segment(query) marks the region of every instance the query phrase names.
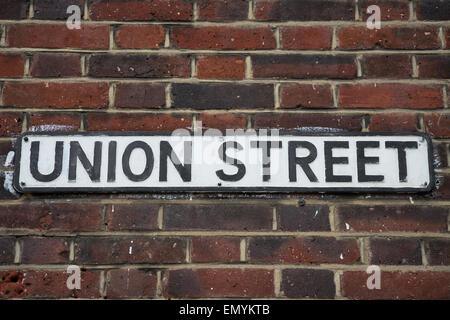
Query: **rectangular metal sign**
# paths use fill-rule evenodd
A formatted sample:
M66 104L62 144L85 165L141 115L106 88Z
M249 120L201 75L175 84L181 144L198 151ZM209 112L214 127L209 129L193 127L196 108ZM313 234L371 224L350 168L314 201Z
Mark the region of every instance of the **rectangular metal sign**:
M231 135L169 135L145 133L110 133L44 134L28 133L21 136L16 148L16 163L14 177L14 187L21 192L113 192L136 191L227 191L284 192L288 191L311 192L410 192L429 191L434 185L430 139L423 133L402 134L348 134L344 133L318 134L289 133L280 135L262 135L254 132Z

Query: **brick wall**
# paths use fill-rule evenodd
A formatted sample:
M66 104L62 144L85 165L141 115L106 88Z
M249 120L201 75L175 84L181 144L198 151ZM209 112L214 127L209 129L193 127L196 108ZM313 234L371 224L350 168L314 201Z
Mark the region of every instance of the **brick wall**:
M282 0L132 0L0 0L0 298L72 297L95 298L135 298L236 297L365 299L378 298L450 298L450 237L449 230L450 194L450 114L449 110L450 46L449 1L366 0L306 1ZM29 131L168 131L178 128L193 128L193 121L202 121L204 128L291 128L314 127L316 131L342 130L356 132L398 131L425 132L432 137L435 150L434 162L438 188L429 194L188 194L17 194L11 187L13 147L19 133ZM82 266L82 290L67 290L65 269L70 264ZM366 268L373 263L382 267L382 290L368 290ZM366 8L375 3L382 9L382 29L366 29ZM72 4L80 5L82 13L81 30L66 29L67 7Z

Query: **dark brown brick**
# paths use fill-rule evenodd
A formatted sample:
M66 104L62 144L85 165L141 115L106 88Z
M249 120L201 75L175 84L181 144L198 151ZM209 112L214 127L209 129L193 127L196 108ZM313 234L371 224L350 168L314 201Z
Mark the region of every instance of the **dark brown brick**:
M63 231L91 231L100 230L101 222L102 205L93 203L78 203L72 202L58 203L36 202L12 205L5 205L0 207L0 227L3 228L24 230L23 229Z
M356 77L356 65L354 57L350 56L314 55L252 55L253 75L254 78L269 78L292 79L352 79Z
M154 298L156 295L157 277L155 272L150 272L145 270L131 269L116 269L108 271L107 275L106 292L106 298L118 299L119 298Z
M282 271L281 290L286 297L291 298L313 298L330 299L335 297L335 290L334 275L332 271L326 270L298 269L284 269Z
M51 237L26 237L21 240L21 249L22 253L21 258L21 263L26 264L41 264L64 263L69 263L70 244L68 239Z
M132 231L154 230L158 229L158 213L160 206L146 203L133 203L129 204L113 204L107 205L106 212L106 221L107 229L113 231L134 230Z
M186 241L177 238L157 237L96 237L85 237L76 239L75 246L75 259L76 263L89 264L106 264L129 263L135 264L140 263L180 263L185 261L186 257Z
M280 103L282 108L328 108L333 106L331 86L327 85L320 85L298 84L282 84L280 87L280 91L281 101Z
M248 1L244 0L200 0L197 5L198 7L198 21L216 21L220 22L227 21L231 21L246 20L248 13Z
M360 10L363 22L368 20L368 19L373 13L369 14L367 11L368 7L375 4L380 7L381 19L383 21L391 21L395 20L406 21L409 19L409 0L379 0L375 2L368 0L360 0L359 3Z
M141 83L120 83L116 85L115 92L115 106L121 108L160 108L165 107L166 103L165 96L165 87L163 84Z
M273 270L257 269L229 269L188 269L172 270L165 272L163 283L165 296L171 298L189 298L212 297L274 297Z
M368 55L363 57L363 71L364 77L369 78L394 78L392 79L411 78L411 66L410 57L406 55Z
M366 285L367 279L371 276L364 271L345 271L341 277L342 295L347 298L354 299L448 299L449 293L448 283L450 282L450 272L418 271L419 272L381 271L381 289L368 289Z
M14 263L15 251L15 238L11 238L3 237L1 238L0 239L0 265L3 264L12 264Z
M173 230L193 229L202 230L233 230L237 231L270 230L272 229L272 207L260 205L261 206L223 205L192 205L188 206L182 205L169 205L164 208L164 229Z
M193 14L192 11L192 1L176 0L145 0L141 1L127 0L93 0L89 8L89 17L93 20L133 21L186 21L191 20Z
M61 54L45 53L41 53L33 56L31 65L30 74L34 77L79 77L81 74L81 59L80 55L76 54Z
M448 212L447 208L426 206L338 206L337 210L339 223L338 228L340 231L371 232L446 232L447 228L447 216Z
M0 141L0 171L8 170L13 168L14 166L14 144L13 140L2 140L4 141Z
M448 1L436 0L426 0L422 1L415 1L416 13L418 20L423 20L440 21L438 20L446 21L450 20L450 4Z
M240 262L240 239L231 237L220 237L195 237L191 239L191 259L193 263L225 263Z
M306 206L300 207L283 205L277 208L278 214L278 228L283 231L299 231L303 232L312 231L330 231L329 212L329 208L326 206Z
M86 0L60 0L56 1L52 0L35 0L33 4L34 12L33 17L34 19L53 20L65 20L72 14L68 14L67 12L68 6L75 5L79 7L81 14L82 18L84 14L84 4Z
M173 108L184 109L192 108L193 109L240 109L273 108L274 104L274 90L272 84L241 84L219 83L172 83L172 90Z
M0 19L5 20L11 20L26 19L28 15L29 7L29 0L13 0L15 1L7 0L0 0L0 7L2 8L0 11Z
M431 55L426 56L416 56L417 65L419 70L419 78L448 79L450 78L450 55L435 55L431 56Z
M380 265L421 265L422 263L421 250L420 241L415 239L406 239L378 238L370 239L370 258L371 264Z
M340 20L354 20L355 16L354 9L354 0L325 1L303 0L302 1L294 0L256 0L254 7L254 15L257 20L282 21L317 21Z
M94 54L89 59L89 75L93 77L120 78L169 78L190 77L190 60L185 56L144 55L126 55Z
M351 239L338 239L330 237L303 238L285 237L256 237L250 239L248 247L248 253L249 261L253 263L271 263L275 264L282 263L323 264L323 263L342 264L354 264L360 262L360 255L358 246L355 240Z
M428 261L430 265L450 265L450 241L447 239L438 239L434 240L431 240L426 243Z

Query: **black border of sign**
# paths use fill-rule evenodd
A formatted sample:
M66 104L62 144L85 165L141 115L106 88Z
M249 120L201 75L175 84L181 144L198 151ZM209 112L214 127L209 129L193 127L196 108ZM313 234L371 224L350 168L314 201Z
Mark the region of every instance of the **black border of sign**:
M420 188L407 187L403 188L370 188L364 187L356 188L342 187L344 188L334 187L329 188L323 187L316 188L294 187L197 187L131 187L113 188L107 187L103 188L99 187L89 188L84 187L64 188L22 188L19 182L21 150L22 141L25 136L170 136L172 133L162 132L106 132L102 131L80 132L29 132L23 133L17 138L15 158L15 169L13 179L13 186L19 193L113 193L136 192L238 192L246 191L262 193L266 192L273 193L299 192L306 193L312 193L316 192L321 193L361 193L365 192L374 193L409 193L428 192L434 189L435 185L435 180L433 166L433 152L431 139L427 134L420 132L361 132L357 133L347 132L304 133L296 130L280 130L279 135L306 136L350 136L354 137L363 136L419 136L426 140L428 145L428 157L430 182L426 187Z

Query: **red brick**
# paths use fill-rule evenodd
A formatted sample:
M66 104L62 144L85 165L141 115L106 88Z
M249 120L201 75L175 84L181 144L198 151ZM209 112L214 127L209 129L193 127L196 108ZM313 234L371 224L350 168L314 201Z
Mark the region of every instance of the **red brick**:
M256 237L250 239L248 247L248 255L250 263L269 263L278 264L289 263L316 264L330 263L335 264L352 264L360 262L360 255L358 246L355 240L351 239L338 239L330 237L310 238L278 237Z
M446 28L445 31L446 29L445 34L446 44L446 48L450 48L450 28Z
M259 114L254 116L254 126L256 129L263 128L271 128L290 129L294 128L299 129L303 128L307 132L312 130L315 131L331 132L338 131L340 129L348 131L361 131L361 117L358 115L341 115L319 114Z
M391 20L396 20L407 21L409 18L409 0L379 0L375 2L370 0L363 0L359 2L361 15L363 21L367 21L369 17L374 13L372 12L371 14L367 13L367 8L372 5L376 5L380 7L381 19L383 21Z
M339 231L360 232L447 232L447 216L448 212L447 208L426 206L338 206L337 210L339 223L337 227Z
M71 30L67 28L65 24L34 24L32 25L13 25L8 27L7 32L7 42L9 47L30 48L50 48L54 49L61 48L92 49L109 49L109 26L101 25L81 24L81 29L75 29Z
M449 79L450 77L450 56L446 55L440 55L438 56L434 55L432 56L417 56L416 58L419 71L418 74L419 78L428 78Z
M449 291L448 284L450 281L450 272L438 272L430 271L406 272L396 271L392 272L384 271L381 274L381 290L373 289L371 290L366 287L367 279L372 275L362 271L345 271L341 277L342 293L343 296L351 299L441 299L449 299Z
M335 297L335 293L334 272L327 270L299 269L284 269L282 271L281 290L284 295L289 298L313 298L330 299Z
M89 75L93 77L124 78L169 78L190 77L190 59L186 56L153 55L105 54L94 54L89 59Z
M165 29L161 26L152 25L142 26L136 26L122 26L117 29L116 34L116 43L119 48L131 48L136 49L153 48L157 48L164 47L165 33Z
M80 124L80 116L76 114L68 113L30 113L28 120L28 130L35 132L36 131L45 131L47 132L52 131L78 131Z
M420 240L416 239L386 238L375 238L370 240L370 263L376 265L421 265L422 263L421 249Z
M385 26L380 29L369 29L365 26L350 26L340 28L337 33L338 41L338 48L345 49L439 49L438 29L435 27L413 27L391 26Z
M22 252L21 259L21 263L26 264L41 264L64 263L68 263L69 261L70 244L68 239L49 237L26 237L21 240L21 248Z
M448 1L434 0L429 0L425 1L418 1L414 3L415 7L416 13L418 20L428 20L437 21L439 20L446 21L450 20L450 4Z
M36 270L26 270L22 271L0 271L0 298L52 298L100 298L99 289L100 273L93 271L81 271L81 289L75 289L71 290L67 288L66 282L70 275L64 271Z
M231 21L246 20L248 15L248 1L244 0L200 0L197 5L198 7L198 21Z
M443 138L450 138L450 115L446 114L433 113L431 114L427 114L424 116L424 120L426 132L436 137Z
M12 264L14 263L15 253L15 238L9 238L3 237L1 238L0 239L0 265L3 264Z
M354 57L350 56L314 55L293 55L258 55L252 56L253 74L253 78L269 78L292 79L352 79L356 77L356 65Z
M293 0L257 0L254 5L254 13L256 20L283 21L318 21L341 20L354 20L355 15L354 10L354 2L351 0L329 1L301 0L303 1Z
M294 50L323 50L331 48L332 30L330 27L316 26L298 26L293 27L280 27L281 40L283 49Z
M186 257L186 241L177 238L157 237L113 237L86 237L78 238L75 242L75 259L76 263L87 264L106 264L129 263L133 264L140 263L181 263L185 261Z
M367 78L394 78L392 79L411 78L411 66L410 57L406 55L386 55L364 55L362 63L363 75Z
M221 130L232 129L246 129L246 119L245 115L226 113L228 114L219 114L215 113L211 114L207 113L202 113L197 117L197 121L201 121L203 129L217 129Z
M332 107L333 105L331 87L330 85L320 85L298 84L282 84L280 87L280 94L281 100L280 104L282 108L317 108Z
M0 136L11 136L15 134L21 133L23 115L19 113L0 113Z
M178 0L145 0L141 1L129 0L113 0L109 1L101 0L94 0L89 7L89 17L93 20L135 21L187 21L192 19L192 3L188 1Z
M450 241L447 239L438 239L434 240L427 241L426 246L427 254L428 258L427 259L430 265L450 265Z
M116 231L131 230L135 231L152 230L158 229L158 213L160 206L158 205L153 205L146 203L132 203L130 204L111 204L107 206L106 213L106 221L107 229L111 231Z
M194 263L225 263L240 262L240 238L224 237L195 237L191 239L191 261Z
M30 0L16 0L12 1L8 0L1 0L0 5L2 9L0 12L0 19L5 20L3 19L14 20L25 19L28 17L29 5Z
M230 269L188 269L172 270L165 272L163 280L164 292L164 296L171 298L229 297L274 297L273 271L262 269Z
M92 109L104 108L108 106L108 83L70 83L66 82L62 83L48 82L29 82L27 83L5 83L3 90L3 105L13 107L59 108L94 108Z
M446 174L439 174L438 176L437 174L436 184L438 185L437 189L434 194L435 198L440 199L438 198L445 199L450 199L450 175Z
M122 113L108 114L97 113L93 114L88 114L86 119L87 129L91 131L158 131L169 132L177 129L190 127L192 122L192 117L188 115L148 114L120 114Z
M172 83L172 108L181 109L254 109L273 108L274 104L274 90L272 84L266 84L254 83L250 84L230 83Z
M169 230L184 230L188 229L199 230L232 230L239 231L272 230L272 208L269 206L258 206L254 205L250 206L236 205L169 205L164 208L164 229Z
M11 77L23 77L24 73L24 59L22 54L10 53L5 54L0 54L0 77L4 78Z
M314 231L330 231L329 213L329 209L327 206L311 205L301 207L282 205L277 208L278 216L278 229L284 231L299 231L303 232Z
M101 224L102 205L96 204L68 202L62 203L32 202L31 203L1 206L0 209L0 227L4 228L22 230L30 229L35 230L70 231L74 232L79 231L91 231L100 230Z
M440 87L409 84L391 83L393 84L381 83L373 84L339 85L339 106L343 108L374 108L378 109L393 108L426 109L434 109L443 107L442 90Z
M60 53L56 54L50 53L41 53L33 56L30 71L31 76L36 77L77 77L81 76L81 59L80 55L76 54L62 54Z
M243 57L233 56L200 56L197 60L197 77L203 79L243 79L245 75L245 61Z
M118 83L115 88L115 106L121 108L161 108L165 107L166 103L165 94L165 87L163 84L143 83Z
M106 298L118 299L119 298L154 298L156 295L157 277L155 273L143 270L131 269L117 269L108 271L107 275L106 292Z
M272 31L269 27L240 28L234 27L212 26L204 26L202 27L173 27L170 33L171 37L171 44L174 48L189 49L231 50L229 49L240 50L273 49L277 46L274 35Z
M381 114L374 114L370 116L370 122L368 126L368 130L372 132L383 132L391 131L395 132L408 131L417 131L417 122L418 124L417 114L413 113L385 113Z

